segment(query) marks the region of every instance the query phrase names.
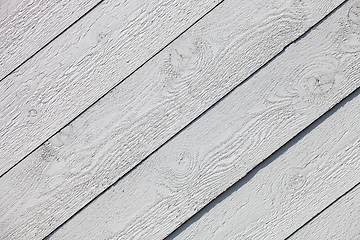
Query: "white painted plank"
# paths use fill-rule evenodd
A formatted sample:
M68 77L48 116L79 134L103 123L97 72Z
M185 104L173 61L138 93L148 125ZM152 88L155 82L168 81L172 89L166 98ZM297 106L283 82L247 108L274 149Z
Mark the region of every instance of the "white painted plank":
M60 1L46 0L38 0L34 1L22 0L2 0L0 6L0 79L2 79L17 67L77 20L98 3L101 0L64 0Z
M298 136L258 167L246 177L238 182L221 197L202 210L191 220L166 239L212 239L284 239L310 219L339 196L360 181L360 126L359 118L360 114L360 90L357 90L347 102L324 116L310 128ZM313 239L333 239L324 235ZM353 238L334 238L338 239L355 239ZM310 232L305 229L304 233Z
M330 6L328 1L315 2L302 8L295 4L290 8L287 1L281 8L277 1L263 3L263 0L249 2L250 1L227 1L222 4L162 52L73 122L67 127L0 179L0 189L4 195L0 201L1 216L0 220L3 225L2 235L6 236L15 232L18 237L31 236L35 234L45 235L50 232L142 160L182 128L249 75L287 44L306 30L309 24L316 22L340 2ZM247 22L235 20L246 16ZM264 6L264 8L251 8L251 6Z
M337 40L348 34L353 25L345 24L349 3L299 41L290 46L279 56L196 121L157 151L71 219L53 234L49 239L160 239L166 236L213 199L224 191L304 128L360 85L360 70L357 66L360 59L360 52L345 52L345 46L358 46ZM208 239L199 235L196 239Z
M292 236L288 239L294 240L295 239L304 239L308 240L315 239L360 239L360 186L357 187L341 198L309 223L302 228ZM359 156L357 156L357 161L359 161ZM354 177L358 180L359 180L359 177Z
M103 2L46 47L0 83L0 150L0 176L28 154L72 120L172 40L188 27L201 17L221 0L189 0L113 1L108 0Z

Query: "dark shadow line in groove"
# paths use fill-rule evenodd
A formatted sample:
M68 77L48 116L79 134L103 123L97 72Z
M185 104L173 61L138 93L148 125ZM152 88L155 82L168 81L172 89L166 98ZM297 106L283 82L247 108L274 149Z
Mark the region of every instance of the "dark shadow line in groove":
M335 8L306 31L296 39L290 43L285 46L282 51L277 54L273 57L251 74L242 82L236 86L207 109L191 121L185 126L176 133L153 151L131 169L118 178L115 182L111 184L95 197L78 210L71 216L52 231L46 236L42 239L47 239L52 235L59 229L72 219L80 212L92 203L101 196L108 190L115 185L125 177L138 168L140 164L147 160L151 156L161 148L177 136L209 111L213 108L226 97L232 93L235 89L242 85L259 72L263 68L284 52L290 45L305 37L307 34L324 21L331 15L343 6L348 0L344 0L340 5ZM221 1L209 11L190 26L173 40L135 70L128 76L114 87L114 88L120 84L131 75L164 49L199 21L221 4L224 0ZM325 114L349 97L350 93L348 96L344 98L336 104L323 114ZM306 129L314 122L322 116L319 116L304 129ZM102 98L101 97L84 111L80 115ZM296 135L285 143L285 145L297 136ZM211 201L198 211L198 212L208 205ZM253 169L257 167L260 163L253 168ZM77 116L73 121L80 116ZM183 222L179 227L184 224ZM176 229L169 234L173 233ZM112 89L107 92L110 92L113 88ZM304 131L303 129L300 133ZM355 92L356 90L352 91Z
M153 58L166 48L181 36L193 26L207 15L223 2L225 0L222 0L216 5L207 12L193 23L177 36L158 51L138 67L134 70L122 80L118 83L116 84L95 101L87 107L75 117L58 130L35 148L25 155L21 160L16 163L2 174L0 175L0 179L1 178L15 167L30 155L38 149L47 141L57 134L63 129L69 125L83 114L90 108L102 99L106 95L113 90L137 71Z
M94 6L86 12L76 20L63 30L52 39L39 49L34 53L29 56L29 57L22 62L16 67L3 77L0 81L0 82L12 74L18 69L32 58L41 51L49 45L56 39L65 32L72 27L83 18L88 14L94 9L100 5L104 0L101 0Z
M265 166L262 165L268 165L272 160L269 162L269 158L280 155L280 152L285 152L284 148L289 148L290 143L298 140L295 140L300 137L302 138L306 133L311 131L317 125L321 122L323 118L327 118L329 116L334 112L345 104L345 102L349 101L354 98L355 94L359 95L360 91L360 87L358 87L347 96L333 106L323 114L310 123L307 127L302 130L279 148L249 171L245 176L241 178L235 183L229 187L223 192L199 210L187 220L181 224L174 230L170 233L163 239L168 239L171 234L176 234L177 230L183 226L190 221L196 221L193 219L199 218L198 216L207 206L216 204L215 202L218 198L223 199L227 198L223 195L229 194L227 196L231 195L226 191L234 192L234 185L239 184L240 181L249 181L253 176L257 172ZM343 6L349 0L345 0L337 7L328 14L297 39L285 47L283 51L269 61L264 65L266 65L272 61L276 57L282 53L288 46L300 40L306 36L311 30L320 24L324 21L331 15ZM216 104L223 99L218 100L211 108ZM235 87L236 89L242 83ZM260 70L259 68L254 74ZM227 94L223 98L227 96L230 92ZM253 77L251 75L249 78Z
M170 240L174 238L193 223L200 219L203 215L207 213L214 207L235 192L240 188L251 180L259 171L265 168L273 162L280 156L293 146L300 140L304 138L305 136L316 128L328 118L346 104L352 100L356 97L360 96L360 86L345 98L331 108L325 113L321 116L315 120L309 125L271 154L253 168L244 176L207 204L196 213L183 223L166 237L165 239ZM289 237L294 234L293 232ZM352 190L350 189L348 192Z
M343 194L337 198L331 203L319 212L316 214L310 219L301 226L291 234L287 237L284 239L286 240L293 236L296 233L312 221L326 210L328 209L334 204L342 198L353 190L360 185L360 182L358 183Z

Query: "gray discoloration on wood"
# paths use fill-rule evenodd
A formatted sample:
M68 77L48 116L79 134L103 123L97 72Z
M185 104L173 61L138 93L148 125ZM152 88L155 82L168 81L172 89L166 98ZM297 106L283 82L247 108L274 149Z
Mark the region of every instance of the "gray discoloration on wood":
M360 221L360 186L357 187L345 195L314 219L289 238L289 240L301 239L305 240L330 239L360 239L360 227L359 229ZM360 168L358 163L357 168L352 170L357 174L352 174L353 180L347 175L347 181L355 182L360 180L359 176ZM358 151L360 143L358 142L356 151L354 148L352 154L357 158L351 161L359 161L360 157ZM359 108L360 101L358 100L356 108ZM342 187L346 187L349 185L341 186ZM322 204L321 206L326 206Z
M127 172L187 124L280 51L341 2L308 1L303 5L296 4L292 1L267 1L265 5L259 0L259 3L244 1L226 1L187 32L73 122L4 176L0 181L0 188L6 193L0 204L3 235L14 234L19 237L43 236L50 232L110 185ZM286 118L297 115L300 111L292 113L291 106L286 102L272 106L273 101L278 101L276 96L270 97L259 108L253 109L249 108L245 127L250 131L257 128L262 120L289 123ZM109 45L100 45L104 52L95 62L113 57L115 62L104 62L104 73L94 71L90 79L97 81L102 78L103 84L113 76L123 73L112 67L126 65L121 58L117 58ZM342 78L348 80L343 86L334 85L330 90L331 94L319 94L310 98L312 102L325 102L328 107L342 98L337 91L345 94L354 87L352 79ZM45 104L58 102L44 93L57 93L52 86L43 93L38 91L38 97L45 100L44 109L49 110L47 119L39 106L24 106L27 116L29 111L36 110L38 122L44 117L48 123L50 117L58 116L56 110ZM85 65L79 64L78 71L71 68L63 80L70 79L78 73L87 78ZM72 85L59 86L59 95L75 94L79 89L71 93ZM66 116L71 115L74 105L70 97L60 105L70 109ZM308 91L295 89L292 91L307 99ZM178 160L187 169L187 154L183 154ZM274 115L274 119L266 119L267 114L283 111L284 115ZM253 90L258 94L265 90L258 82ZM223 131L224 141L234 128L230 127L228 131ZM75 104L82 105L82 97L87 96L88 92L76 97L81 102ZM319 67L306 67L306 72ZM247 105L257 99L245 100ZM273 89L278 86L271 84L267 88ZM302 129L298 124L291 129ZM238 132L233 137L239 136L244 133ZM90 66L95 61L88 59ZM218 122L225 116L220 114ZM107 49L112 52L105 56ZM245 88L245 96L250 88ZM232 99L236 104L239 99ZM190 156L198 156L191 152ZM303 122L303 116L298 121ZM304 104L304 108L311 106Z
M0 6L0 79L4 79L3 78L55 37L77 20L101 0L66 0L62 1L42 0L31 1L25 0L2 0Z
M132 72L158 51L217 4L220 0L199 0L184 1L163 0L161 1L153 0L151 1L104 1L78 22L0 83L0 148L0 174L2 174L77 116L89 106Z
M350 4L347 4L302 39L289 47L279 56L196 121L157 151L53 234L49 239L161 239L174 230L181 224L246 174L254 167L359 86L360 69L353 67L358 64L360 57L359 52L347 53L342 50L343 41L336 41L347 28L345 17ZM302 162L298 165L287 160L288 166L281 176L277 174L278 166L271 175L279 182L277 192L272 197L285 195L285 203L294 201L298 204L303 203L296 200L311 182L308 172L318 168L319 161L307 168L307 161L313 161L315 154L312 159L298 157ZM303 83L312 76L331 76L332 85L319 91L316 85ZM247 232L247 236L261 235L261 229L271 226L264 223L255 213L248 221L258 223L261 228L257 233L252 231ZM269 181L270 176L266 175L260 182ZM208 239L203 235L197 235L198 239ZM220 233L215 239L224 237ZM269 201L270 205L278 202ZM252 195L245 195L250 199ZM317 178L315 183L320 183ZM344 165L338 164L339 168Z

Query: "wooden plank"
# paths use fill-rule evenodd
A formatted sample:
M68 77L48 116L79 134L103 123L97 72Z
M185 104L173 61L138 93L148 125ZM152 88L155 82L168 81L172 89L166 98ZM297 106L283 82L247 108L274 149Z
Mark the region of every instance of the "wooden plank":
M360 181L360 121L360 90L358 89L352 96L320 119L273 155L249 174L238 182L217 199L203 209L195 216L166 239L284 239ZM338 235L334 238L331 234L325 233L343 229L347 234L355 233L349 229L359 225L352 225L348 222L333 221L328 216L333 212L330 208L320 218L304 228L294 235L294 239L358 239L353 237L346 237ZM322 229L316 229L317 224L323 225ZM327 218L326 225L320 222ZM360 216L353 210L356 217Z
M57 1L39 0L35 1L19 0L2 0L0 6L0 81L7 75L44 46L73 23L81 17L88 11L101 1L99 0L75 0Z
M341 198L322 213L302 228L292 236L288 239L360 239L360 230L359 226L360 214L360 186L358 186ZM357 176L356 179L360 179ZM359 160L359 157L356 159Z
M0 148L0 176L62 128L152 56L163 47L179 35L183 31L201 17L221 0L182 0L178 1L168 0L153 0L149 1L104 1L55 40L0 83Z
M177 40L88 110L0 179L0 189L3 195L0 199L2 235L16 234L17 238L27 238L33 236L45 236L156 149L187 124L243 80L264 63L305 31L309 25L316 22L340 2L319 1L304 6L295 4L290 7L287 2L280 6L276 0L264 5L262 0L250 1L226 1ZM248 21L237 21L243 17ZM235 16L233 9L238 9Z
M71 219L53 234L49 239L159 239L165 237L190 217L245 175L258 164L347 95L360 86L360 70L357 66L360 58L359 52L343 52L347 42L337 41L343 39L341 33L348 33L346 28L354 25L348 24L347 13L349 6L355 2L351 1L299 41L289 47L273 61L216 105L205 114L157 151Z

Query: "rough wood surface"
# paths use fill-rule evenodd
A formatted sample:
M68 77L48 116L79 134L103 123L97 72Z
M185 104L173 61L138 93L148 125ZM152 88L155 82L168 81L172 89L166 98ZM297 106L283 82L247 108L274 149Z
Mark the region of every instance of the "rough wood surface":
M29 1L27 0L2 0L0 6L0 79L2 79L27 59L30 57L88 11L97 4L101 0L66 0L62 1L44 0Z
M348 4L299 41L290 46L279 56L220 102L205 114L157 151L71 219L53 234L49 239L161 239L174 230L181 224L246 174L255 166L346 96L360 86L360 70L357 66L360 59L360 52L343 50L347 43L343 39L350 33L347 16Z
M329 5L329 1L309 2L303 5L293 2L281 3L258 0L258 2L238 1L226 1L119 86L42 146L0 179L0 188L4 196L0 201L2 232L3 237L13 234L18 237L43 236L50 232L142 160L231 89L242 81L260 66L326 14L340 2L334 2ZM350 78L347 84L330 92L342 91L345 95L353 86ZM266 115L268 110L259 108L259 112L247 117ZM337 102L341 96L335 96L326 103Z
M0 150L0 175L6 171L63 127L127 76L163 47L175 38L221 0L177 0L152 0L150 1L104 1L55 40L0 83ZM141 85L140 81L136 83Z
M336 202L313 220L302 228L291 237L288 239L292 240L299 239L309 240L314 239L314 240L321 239L360 239L360 186L358 186ZM359 168L355 179L359 181ZM359 153L356 156L356 162L360 160ZM359 100L357 107L359 106L360 101ZM359 150L359 143L358 148Z
M166 239L284 239L349 189L360 181L360 120L360 90L357 90L346 102L332 110L269 158L252 172L229 189L223 195L207 206L170 236ZM294 239L357 239L357 238L338 235L334 238L329 234L339 230L351 236L359 232L358 223L360 207L354 210L353 217L343 223L327 217L334 211L330 209L319 218L295 235ZM347 214L339 209L335 214ZM322 224L320 228L315 226Z

